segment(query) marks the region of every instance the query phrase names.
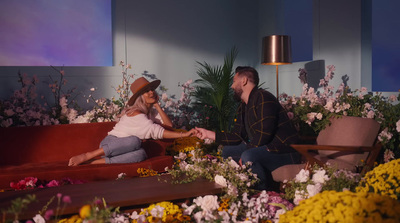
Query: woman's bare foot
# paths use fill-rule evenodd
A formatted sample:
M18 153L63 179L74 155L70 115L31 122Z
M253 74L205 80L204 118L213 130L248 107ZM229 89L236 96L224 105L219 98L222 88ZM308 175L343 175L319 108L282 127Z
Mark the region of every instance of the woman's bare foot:
M68 166L76 166L84 162L89 160L90 159L87 154L88 153L83 153L83 154L75 156L71 158L70 158Z
M68 166L76 166L92 159L99 156L105 155L104 152L105 151L101 148L95 150L85 153L84 153L80 155L75 156L71 158L70 158Z

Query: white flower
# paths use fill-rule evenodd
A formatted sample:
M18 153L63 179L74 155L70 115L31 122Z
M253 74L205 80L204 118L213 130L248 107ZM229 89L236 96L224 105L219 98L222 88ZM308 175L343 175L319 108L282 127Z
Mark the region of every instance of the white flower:
M178 156L174 156L175 159L181 160L185 160L187 157L186 153L182 152L180 152Z
M156 205L151 211L151 215L154 217L158 218L162 218L164 210L164 207L162 207L158 205Z
M227 193L232 196L236 197L238 195L238 191L237 187L231 184L228 185L228 189Z
M180 206L184 209L183 214L187 215L191 215L193 211L197 206L194 204L190 205L192 206L188 206L186 205L188 204L184 203Z
M200 196L193 200L195 204L201 207L203 211L210 211L210 212L218 209L219 208L218 201L218 197L214 195L207 195L203 197Z
M167 102L168 100L168 95L165 93L163 93L161 99L162 101Z
M299 205L300 201L306 199L307 197L306 198L305 193L304 191L300 191L296 190L295 192L295 196L293 202L295 205Z
M243 181L248 181L248 176L246 174L242 173L238 174L237 173L238 178L242 181L245 182Z
M397 120L396 127L397 132L400 132L400 119L398 122Z
M64 96L62 97L61 97L59 101L59 105L62 107L66 107L67 105L67 100L65 96Z
M222 176L220 175L216 175L214 179L216 183L224 187L227 187L227 183L226 179Z
M287 212L283 209L278 209L280 210L277 210L275 214L274 219L278 220L280 215L285 213Z
M326 174L326 170L325 170L321 168L322 169L320 169L313 174L312 181L317 184L319 183L321 184L325 183L325 181L329 180L329 178Z
M37 214L36 215L33 219L34 222L37 223L45 223L45 220L41 215Z
M320 191L321 193L322 188L322 184L318 183L314 185L311 184L307 185L307 188L308 198L310 198L315 195L319 193Z
M117 180L118 179L124 179L125 178L127 174L125 173L122 173L118 174Z
M304 169L303 169L296 175L295 180L295 182L303 183L308 181L309 179L309 171Z
M91 89L90 87L90 91L93 92L96 90L96 89L92 87Z
M319 112L316 116L317 119L320 120L322 119L323 115L320 113Z
M230 166L236 169L239 169L240 167L232 158L228 163Z

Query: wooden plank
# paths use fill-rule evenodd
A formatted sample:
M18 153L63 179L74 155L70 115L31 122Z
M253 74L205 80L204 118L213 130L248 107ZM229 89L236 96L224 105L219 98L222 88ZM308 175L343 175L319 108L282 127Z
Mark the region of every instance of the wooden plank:
M172 184L170 175L159 176L140 178L135 178L120 180L91 182L84 184L67 185L59 187L48 188L18 191L10 191L0 193L0 210L10 207L11 200L31 194L35 194L39 201L29 205L27 210L21 215L21 219L26 219L31 218L36 215L49 200L52 196L56 196L59 193L70 196L72 201L64 210L63 215L69 215L78 213L80 208L84 205L92 202L95 197L100 198L104 198L108 205L114 207L121 207L121 209L129 209L147 206L149 204L164 201L172 201L179 200L212 194L219 194L222 190L222 186L204 179L199 179L194 182L185 184ZM49 209L55 209L57 204L56 199L49 207Z

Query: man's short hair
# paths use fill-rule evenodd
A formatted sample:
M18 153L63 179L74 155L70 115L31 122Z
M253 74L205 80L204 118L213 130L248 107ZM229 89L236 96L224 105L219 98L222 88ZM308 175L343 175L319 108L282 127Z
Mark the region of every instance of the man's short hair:
M253 67L247 66L239 66L235 68L235 73L238 73L239 76L241 76L245 75L251 82L255 84L255 86L258 86L259 82L259 77L258 73Z

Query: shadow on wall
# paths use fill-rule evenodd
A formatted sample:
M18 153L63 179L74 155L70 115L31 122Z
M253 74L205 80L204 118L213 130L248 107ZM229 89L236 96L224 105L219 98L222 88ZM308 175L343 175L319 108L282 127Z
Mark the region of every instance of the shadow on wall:
M306 69L307 73L307 77L308 85L309 87L313 87L316 91L320 86L319 85L321 78L322 80L325 76L325 61L323 60L315 60L317 61L312 61L308 63L305 64L304 67Z

